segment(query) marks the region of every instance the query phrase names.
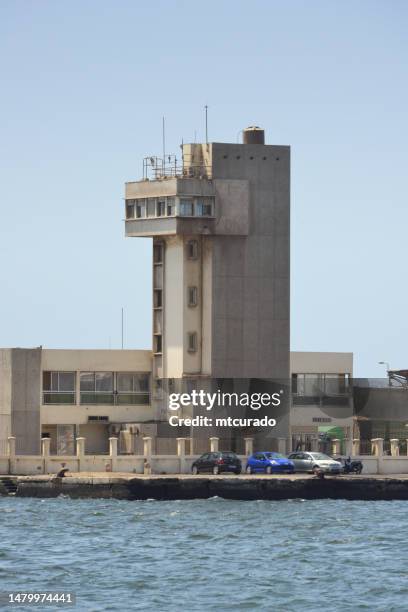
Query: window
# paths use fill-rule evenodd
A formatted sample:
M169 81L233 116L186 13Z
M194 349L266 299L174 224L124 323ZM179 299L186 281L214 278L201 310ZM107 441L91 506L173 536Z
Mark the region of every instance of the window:
M155 244L153 248L153 262L156 264L163 263L163 244Z
M153 304L154 308L162 308L162 290L158 289L155 289L154 292L153 300Z
M126 200L126 219L133 219L135 216L135 200Z
M180 216L193 216L193 200L181 199L180 202Z
M155 335L154 338L154 352L157 353L162 353L162 336L160 335Z
M198 242L195 240L191 240L187 242L187 258L190 259L197 259L198 257Z
M147 203L147 216L150 217L155 217L156 215L156 199L154 198L148 198Z
M198 291L197 287L188 287L187 291L188 305L189 307L193 307L197 305L197 299Z
M72 405L76 403L76 396L75 392L76 376L75 372L43 371L43 404L68 404Z
M162 216L165 216L166 212L166 203L164 199L158 199L157 202L157 215L158 217Z
M136 214L136 218L144 218L146 215L146 203L145 199L138 199L140 200L136 200L136 208L135 210Z
M149 392L149 373L125 372L126 373L121 372L116 375L117 385L117 395L116 397L118 405L128 405L149 404L150 399Z
M195 332L189 332L187 335L187 348L189 352L196 352L197 350L197 333Z
M205 199L201 199L197 200L196 207L196 215L199 216L211 216L212 214L212 206L211 202L209 198Z
M170 216L174 216L175 214L175 198L173 197L167 197L167 215Z
M292 374L292 393L299 396L318 397L326 395L331 396L336 396L347 395L349 388L349 374Z
M80 398L81 404L114 404L114 377L113 372L80 372Z

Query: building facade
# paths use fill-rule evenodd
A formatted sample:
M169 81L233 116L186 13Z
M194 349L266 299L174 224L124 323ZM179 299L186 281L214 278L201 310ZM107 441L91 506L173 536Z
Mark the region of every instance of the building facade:
M144 179L126 184L126 237L153 237L153 403L157 420L166 419L167 411L162 396L164 381L193 379L203 386L205 379L289 379L290 169L290 149L286 146L265 145L263 131L258 128L248 128L244 133L244 144L211 143L182 145L182 165L171 159L146 158Z
M342 453L352 454L353 426L353 353L317 352L291 352L290 356L292 388L292 402L290 418L291 424L291 439L290 443L293 450L313 450L331 453L333 439L339 440L339 446Z

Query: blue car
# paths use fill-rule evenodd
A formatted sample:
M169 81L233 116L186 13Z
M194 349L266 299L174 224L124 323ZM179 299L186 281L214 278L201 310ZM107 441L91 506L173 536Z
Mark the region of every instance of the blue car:
M260 472L269 474L274 473L293 473L295 469L294 463L283 455L276 452L257 452L250 456L247 461L246 469L246 473L249 474Z

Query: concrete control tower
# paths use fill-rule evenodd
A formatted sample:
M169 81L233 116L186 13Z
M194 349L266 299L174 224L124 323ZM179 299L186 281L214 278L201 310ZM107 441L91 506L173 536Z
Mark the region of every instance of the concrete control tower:
M290 241L290 147L264 144L264 131L257 127L250 127L243 131L243 144L210 143L182 145L182 161L180 165L172 155L162 159L151 157L144 160L143 180L126 183L126 237L153 237L153 382L152 405L157 411L153 418L164 418L160 392L163 379L250 378L289 379L289 307Z

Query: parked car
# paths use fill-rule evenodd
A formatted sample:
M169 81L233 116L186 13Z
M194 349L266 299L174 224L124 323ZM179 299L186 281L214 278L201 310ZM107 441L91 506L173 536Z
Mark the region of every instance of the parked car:
M242 469L242 465L240 460L236 454L232 452L212 452L204 454L192 464L192 474L198 474L202 472L210 472L214 474L219 474L223 472L232 472L236 474L240 474Z
M247 459L246 472L248 474L259 472L270 474L274 472L281 472L294 473L294 463L283 455L276 452L258 452L253 454Z
M327 473L339 474L343 472L343 467L341 463L322 453L318 452L292 452L288 458L294 463L295 471L306 472L313 472L319 469Z

